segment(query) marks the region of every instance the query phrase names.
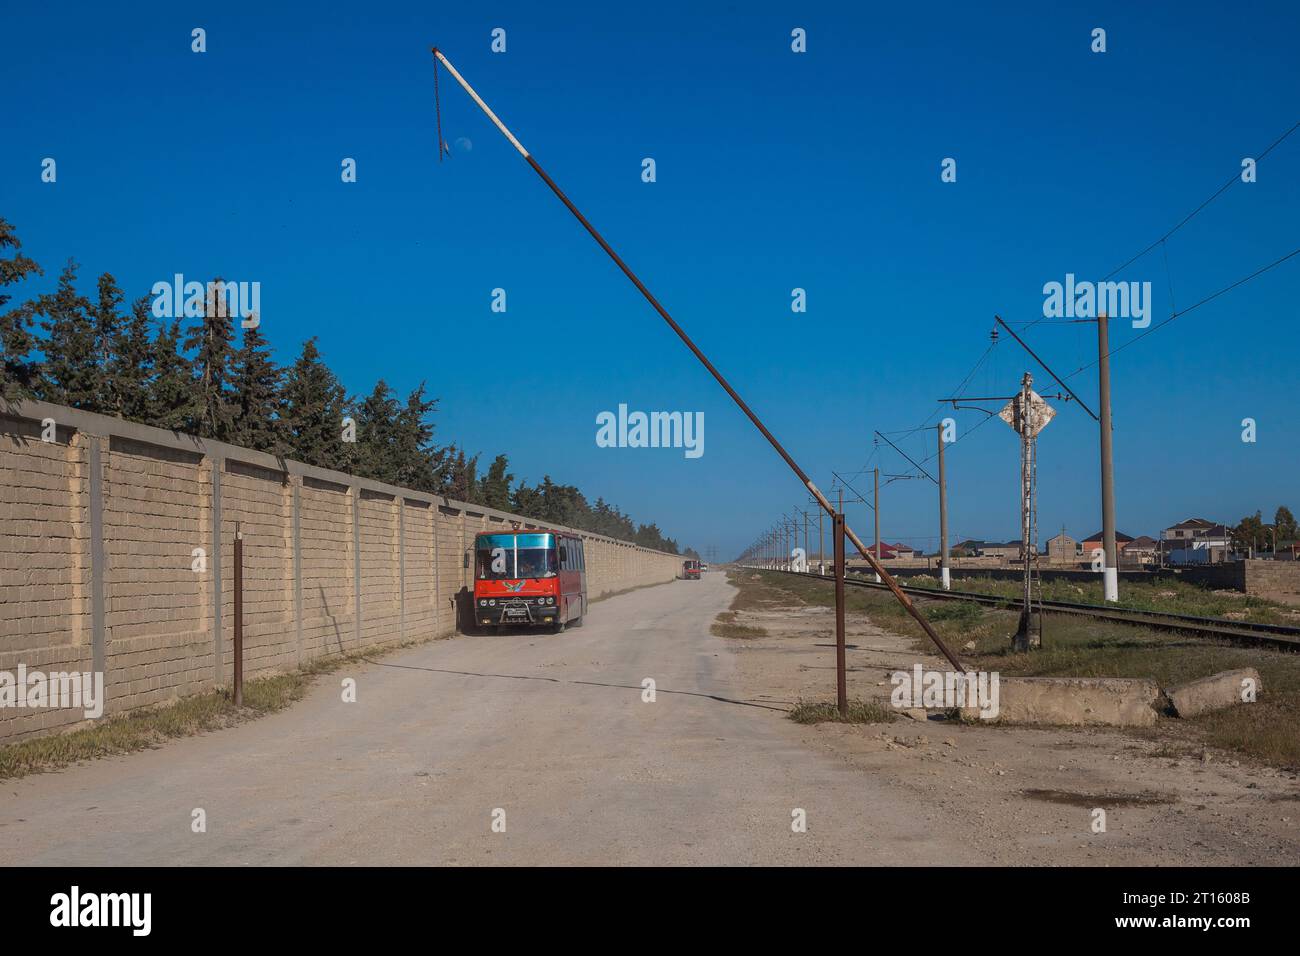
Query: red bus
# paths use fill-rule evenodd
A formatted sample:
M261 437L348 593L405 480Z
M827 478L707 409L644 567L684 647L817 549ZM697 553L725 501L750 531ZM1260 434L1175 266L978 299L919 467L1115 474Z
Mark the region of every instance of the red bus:
M474 621L481 626L503 628L510 625L549 626L555 634L563 631L566 625L581 626L587 605L585 562L582 537L568 533L545 530L480 532L475 539Z
M701 562L696 559L688 559L683 562L683 578L687 580L700 580L701 576Z

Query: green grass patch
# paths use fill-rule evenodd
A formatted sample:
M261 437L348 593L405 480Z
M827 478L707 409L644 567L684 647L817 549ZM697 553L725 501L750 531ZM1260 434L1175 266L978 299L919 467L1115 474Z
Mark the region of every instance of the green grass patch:
M1300 770L1300 654L1280 649L1239 645L1229 642L1068 615L1047 615L1044 622L1044 647L1025 654L1011 651L1011 637L1017 626L1018 612L947 600L917 598L918 607L968 668L998 672L1004 677L1062 676L1147 678L1155 680L1162 688L1240 667L1255 667L1261 674L1263 689L1258 702L1204 714L1191 719L1162 722L1164 730L1187 738L1169 741L1170 752L1189 746L1218 748L1279 767ZM933 655L938 651L889 591L849 587L846 591L847 611L863 613L875 624L894 633L913 637L916 651ZM788 594L788 602L833 607L835 591L831 582L763 572L775 581L749 582ZM1216 596L1209 592L1194 596L1203 603L1189 605L1185 599L1179 613L1203 614L1220 600L1238 608L1257 599ZM1178 592L1204 591L1194 586L1175 582L1140 586ZM1094 596L1052 597L1047 598L1090 602ZM966 585L978 579L954 583L954 590L980 590ZM1014 582L979 581L985 584L1015 586ZM1130 595L1139 586L1126 585ZM1140 593L1129 599L1145 600Z
M1230 591L1219 591L1170 578L1149 582L1121 581L1121 599L1116 606L1129 609L1274 624L1296 625L1295 609L1274 601ZM1076 581L1057 579L1042 581L1042 592L1044 600L1103 605L1105 601L1101 580ZM954 590L1016 598L1022 594L1022 585L1019 581L972 576L953 579L952 586ZM938 589L940 583L932 578L921 577L914 579L899 579L903 584Z
M848 701L847 715L841 715L836 704L831 702L809 701L799 701L788 713L788 718L797 723L807 725L827 722L861 724L888 723L894 721L896 714L887 706L875 701L855 700Z
M718 637L737 639L756 638L764 636L768 633L763 627L742 624L737 621L737 611L725 611L718 614L710 629L711 633Z
M59 769L86 760L156 748L167 740L219 729L283 709L302 697L312 677L306 671L245 681L243 707L236 707L228 691L223 690L187 697L170 704L115 716L93 726L69 732L24 740L0 748L0 779Z

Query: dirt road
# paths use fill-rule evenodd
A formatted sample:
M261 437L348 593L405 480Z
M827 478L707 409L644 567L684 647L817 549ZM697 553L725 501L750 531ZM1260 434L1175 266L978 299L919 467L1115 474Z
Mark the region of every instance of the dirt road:
M948 864L1137 865L1294 863L1300 860L1300 796L1295 773L1161 754L1158 744L1110 730L1011 729L901 720L887 725L796 725L784 713L797 698L828 699L834 682L830 611L810 607L741 612L768 632L754 641L714 637L709 625L736 593L719 572L697 582L680 581L608 599L593 606L586 626L563 633L463 636L429 643L321 677L305 699L282 713L145 752L0 784L0 864ZM887 671L936 661L915 652L911 637L888 634L856 615L849 620L851 695L888 697ZM345 678L356 679L357 702L342 701ZM1098 804L1107 811L1105 832L1092 829ZM806 813L807 832L792 832L795 810ZM196 809L204 810L207 832L192 832ZM655 702L643 701L645 679L655 681Z
M592 606L586 626L558 635L463 636L424 645L321 678L305 700L276 715L146 752L0 784L0 864L608 864L979 863L975 848L928 822L905 789L805 742L808 731L783 717L788 700L763 698L738 680L736 653L708 629L735 592L717 572L698 582L680 581L612 598ZM357 702L342 702L341 680L357 680ZM806 811L807 832L792 832L794 810ZM655 702L642 702L645 678L656 683ZM206 815L206 833L191 829L196 808ZM493 832L494 811L504 811L505 832Z

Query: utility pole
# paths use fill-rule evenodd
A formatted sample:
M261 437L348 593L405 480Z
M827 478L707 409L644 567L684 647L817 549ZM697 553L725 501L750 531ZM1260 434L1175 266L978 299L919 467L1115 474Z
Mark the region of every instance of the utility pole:
M819 574L825 575L824 558L824 553L823 510L819 508L818 513L819 549Z
M938 470L940 537L940 568L942 590L950 590L949 549L947 520L946 480L944 440L944 427L941 421L936 427L938 438Z
M844 565L845 557L842 550L835 550L839 547L835 542L835 530L834 525L836 520L833 516L833 521L832 536L833 540L832 544L834 553L833 558L836 570L835 573L842 578L846 571ZM838 488L838 497L837 512L839 517L839 521L843 522L843 488ZM838 602L839 607L842 607L842 602Z
M875 549L875 557L878 566L880 560L881 552L880 519L879 474L879 466L873 470L873 504ZM880 583L882 579L878 571L875 575L875 583Z
M1108 317L1104 313L1098 317L1099 378L1102 513L1104 564L1103 570L1104 584L1104 598L1107 603L1119 601L1118 588L1114 480L1112 437L1110 375L1108 334Z
M1032 458L1033 440L1028 422L1029 399L1032 376L1026 371L1022 379L1017 411L1017 424L1021 439L1021 537L1023 566L1023 602L1017 631L1013 643L1013 650L1028 651L1031 642L1032 602L1032 583L1030 557L1033 499L1033 462Z
M836 570L835 579L836 605L836 652L837 674L837 704L840 715L846 718L848 713L846 678L845 605L844 597L846 562L845 531L845 519L842 511L833 516L833 532Z
M809 551L808 526L809 516L807 512L796 507L795 511L803 517L803 571L806 573L809 569Z

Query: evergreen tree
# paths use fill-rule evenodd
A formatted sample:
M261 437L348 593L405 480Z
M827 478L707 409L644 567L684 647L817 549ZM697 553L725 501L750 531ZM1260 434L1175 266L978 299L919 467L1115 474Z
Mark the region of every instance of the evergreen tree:
M510 489L514 476L508 473L508 460L506 455L500 454L494 459L485 476L481 479L479 488L482 505L503 511L509 511L512 505Z
M146 414L143 420L146 424L178 431L194 432L198 410L192 363L180 350L181 331L179 318L169 324L163 323L152 345L152 376L145 405Z
M144 296L133 304L130 317L121 324L110 346L109 373L115 387L117 403L116 413L127 420L152 424L153 388L152 380L155 358L155 345L150 339L150 296Z
M119 340L125 320L120 311L124 296L111 273L103 273L97 282L97 299L90 312L93 335L93 350L96 373L95 386L94 409L107 414L121 415L123 383L116 378L121 366L114 358L114 349Z
M439 493L456 500L472 503L478 503L478 494L477 469L478 455L467 457L463 449L453 445L446 448L438 475L440 487Z
M234 444L278 455L285 454L281 421L282 403L281 386L284 372L272 362L267 343L258 326L244 329L240 350L233 355L231 362L231 388L236 412L231 431L231 439Z
M200 437L230 441L236 410L228 388L233 336L233 319L224 307L220 307L217 289L224 281L218 278L209 283L205 309L199 321L188 329L184 347L187 352L194 352L196 413L195 426Z
M430 419L438 404L438 400L425 398L425 385L423 382L408 395L406 403L397 415L396 442L396 457L399 464L396 484L427 492L435 492L438 486L437 471L440 460L440 450L433 445L434 426Z
M292 458L326 468L338 468L348 461L341 438L346 404L345 391L335 375L322 360L313 337L305 342L300 356L286 373L283 394L284 420L284 438Z
M97 410L101 388L100 374L90 302L76 291L77 264L71 258L62 270L56 292L40 296L36 309L43 318L41 325L48 335L40 345L45 355L44 373L39 395L44 400L81 409Z
M356 474L392 484L399 484L398 477L402 466L398 436L398 424L399 406L388 385L381 379L369 395L356 406L357 444L357 459Z
M13 249L13 256L0 259L0 397L12 399L32 396L38 384L39 364L30 358L30 353L36 342L35 337L29 332L36 309L35 303L29 302L5 311L12 297L4 288L18 283L31 274L42 275L43 271L36 262L21 254L21 243L10 224L0 216L0 250Z

